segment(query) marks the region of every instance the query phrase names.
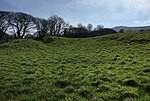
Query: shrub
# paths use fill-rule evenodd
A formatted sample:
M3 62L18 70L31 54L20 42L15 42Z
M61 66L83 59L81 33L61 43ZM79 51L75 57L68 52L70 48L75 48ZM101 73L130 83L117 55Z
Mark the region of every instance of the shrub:
M36 72L33 70L29 70L24 72L26 73L24 74L34 74Z
M123 95L122 93L119 99L119 101L122 101L126 99L137 99L138 97L138 95L131 93L124 93Z
M98 92L103 93L101 92L106 92L110 90L110 88L106 86L103 85L99 87L97 91Z
M88 99L91 99L93 95L92 95L91 91L87 90L82 90L79 92L80 96L82 96Z
M123 85L127 86L131 86L134 87L138 86L137 82L134 80L127 80L123 82Z
M142 72L149 73L150 71L150 69L146 69Z
M64 88L70 85L70 82L69 82L65 80L59 80L55 82L55 86L60 88Z
M49 43L53 42L53 38L49 36L44 36L46 37L43 37L41 41L44 43Z
M67 88L66 86L65 92L68 93L73 93L74 92L74 88L69 86Z
M98 81L91 84L93 86L98 87L100 83L100 81Z

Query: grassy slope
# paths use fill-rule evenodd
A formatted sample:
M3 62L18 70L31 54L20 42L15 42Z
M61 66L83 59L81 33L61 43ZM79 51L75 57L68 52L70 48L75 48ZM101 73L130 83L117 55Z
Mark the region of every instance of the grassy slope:
M68 101L79 101L83 100L104 101L150 101L150 37L150 33L125 33L123 34L119 34L102 36L98 37L81 39L74 39L54 37L50 39L49 43L46 44L28 39L21 40L17 40L12 42L6 43L0 45L0 101L11 100L46 100L57 101L61 100Z

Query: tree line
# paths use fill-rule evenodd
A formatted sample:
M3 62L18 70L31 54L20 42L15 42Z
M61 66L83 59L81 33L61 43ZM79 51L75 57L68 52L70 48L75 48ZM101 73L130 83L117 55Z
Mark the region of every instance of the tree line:
M32 15L20 12L14 12L0 11L0 32L3 33L8 33L12 35L16 38L21 39L19 38L24 38L28 35L31 35L39 39L43 38L45 36L60 36L74 38L90 37L95 36L101 35L105 34L116 33L116 32L110 29L103 28L105 27L101 25L97 25L97 27L93 29L93 25L91 24L86 25L88 26L83 26L82 24L78 24L77 27L75 27L64 21L63 18L60 17L56 15L51 16L47 19L40 18L36 17L33 17Z

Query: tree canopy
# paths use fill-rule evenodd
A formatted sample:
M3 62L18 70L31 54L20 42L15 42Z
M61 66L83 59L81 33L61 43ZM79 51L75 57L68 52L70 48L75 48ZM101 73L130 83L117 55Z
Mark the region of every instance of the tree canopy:
M96 29L95 27L94 29L92 24L88 24L87 26L82 25L81 23L77 24L77 27L70 25L64 21L64 19L56 15L50 16L50 17L46 19L35 17L32 16L32 15L20 12L12 12L0 11L0 29L2 33L10 32L8 33L11 34L15 36L15 38L25 38L26 35L33 34L40 39L41 38L47 35L50 36L59 36L75 38L90 37L97 36L105 34L115 33L117 32L110 30L112 29L104 29L104 26L102 25L97 25Z

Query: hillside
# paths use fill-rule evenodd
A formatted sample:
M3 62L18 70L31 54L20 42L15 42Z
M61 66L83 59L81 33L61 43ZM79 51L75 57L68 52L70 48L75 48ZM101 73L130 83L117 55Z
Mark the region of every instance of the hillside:
M138 32L137 31L139 32L140 31L149 31L150 33L150 26L146 26L136 27L131 27L123 26L120 26L112 28L114 30L118 32L122 29L127 30L134 31Z
M15 101L19 100L25 101L29 101L34 100L39 101L43 100L44 101L149 101L150 99L150 37L150 33L125 33L119 34L113 34L96 37L88 38L73 38L51 37L45 37L41 42L29 39L25 39L15 40L11 42L0 44L0 101L5 101L10 100Z

